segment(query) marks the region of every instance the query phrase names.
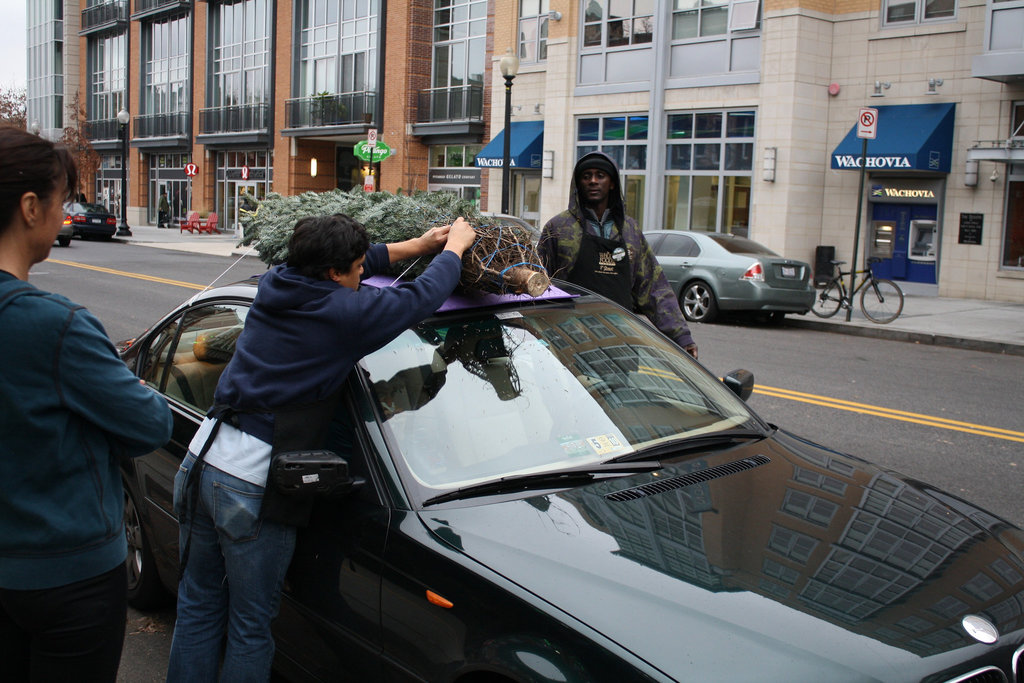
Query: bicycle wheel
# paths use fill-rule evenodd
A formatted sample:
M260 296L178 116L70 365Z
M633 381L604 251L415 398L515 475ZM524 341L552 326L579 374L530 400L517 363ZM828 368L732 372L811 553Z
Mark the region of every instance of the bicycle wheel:
M891 322L897 318L902 311L904 300L903 291L893 282L886 279L875 279L863 288L860 299L860 306L862 311L867 318L875 323L884 324Z
M839 311L842 301L842 291L837 279L833 279L825 287L815 298L814 302L811 309L814 314L822 318L829 318L835 315Z

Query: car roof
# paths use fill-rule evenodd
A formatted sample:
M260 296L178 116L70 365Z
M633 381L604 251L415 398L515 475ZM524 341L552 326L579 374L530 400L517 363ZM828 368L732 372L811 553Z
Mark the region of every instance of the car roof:
M538 302L567 301L589 293L566 282L557 281L536 298L528 295L504 294L496 294L478 291L456 290L435 313L446 313L501 306L514 306ZM219 298L235 298L250 299L254 297L260 274L230 284L212 287L199 293L192 298L192 303ZM407 281L381 275L376 275L362 281L362 284L380 288L393 286Z

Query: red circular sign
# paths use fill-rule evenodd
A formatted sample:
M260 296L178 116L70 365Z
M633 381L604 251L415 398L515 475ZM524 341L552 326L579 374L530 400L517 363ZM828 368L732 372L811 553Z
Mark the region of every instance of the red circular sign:
M184 169L185 174L189 177L195 177L198 173L198 164L190 162L185 164Z
M873 112L869 111L861 111L861 125L868 127L873 126L875 122L875 117Z

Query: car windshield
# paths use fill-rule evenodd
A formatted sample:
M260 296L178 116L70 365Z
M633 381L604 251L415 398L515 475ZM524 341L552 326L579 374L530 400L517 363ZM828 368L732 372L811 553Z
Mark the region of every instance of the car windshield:
M707 235L714 241L731 253L736 254L748 254L772 256L777 256L777 254L763 245L752 240L746 238L716 234Z
M400 469L424 490L424 495L507 477L600 463L678 439L736 429L756 421L738 398L647 324L606 302L580 299L569 305L527 307L517 311L483 312L471 317L422 324L363 360Z

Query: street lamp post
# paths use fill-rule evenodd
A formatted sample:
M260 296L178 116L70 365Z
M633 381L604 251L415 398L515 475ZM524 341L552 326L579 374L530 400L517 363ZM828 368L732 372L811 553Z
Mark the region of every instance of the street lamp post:
M128 194L127 173L127 167L129 152L128 125L130 118L130 114L126 109L122 108L117 115L122 148L121 171L121 222L117 229L117 235L122 236L131 236L132 234L126 220Z
M510 191L510 177L511 99L512 83L518 72L520 61L510 46L500 61L500 71L505 80L505 100L503 142L503 163L501 213L509 215Z

